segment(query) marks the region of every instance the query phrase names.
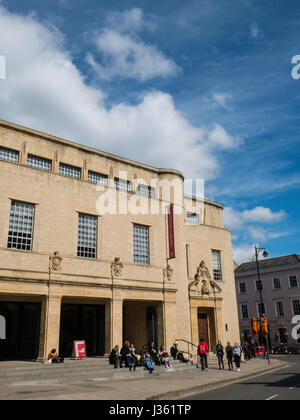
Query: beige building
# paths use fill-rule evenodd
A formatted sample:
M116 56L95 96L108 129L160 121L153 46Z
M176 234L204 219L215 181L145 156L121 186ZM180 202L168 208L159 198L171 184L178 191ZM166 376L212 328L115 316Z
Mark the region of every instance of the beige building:
M108 353L115 344L121 345L126 338L139 348L150 340L169 348L176 339L198 344L200 337L206 338L213 352L217 340L234 342L240 340L230 232L223 227L221 205L206 200L202 201L183 194L183 176L178 171L151 167L6 122L0 121L0 342L0 358L44 360L50 350L56 348L67 357L71 355L74 340L86 340L88 356L100 356ZM169 260L169 244L173 241L176 256ZM174 218L165 215L165 209L173 203ZM172 186L170 196L166 193L169 182ZM180 340L180 347L187 349L187 344Z

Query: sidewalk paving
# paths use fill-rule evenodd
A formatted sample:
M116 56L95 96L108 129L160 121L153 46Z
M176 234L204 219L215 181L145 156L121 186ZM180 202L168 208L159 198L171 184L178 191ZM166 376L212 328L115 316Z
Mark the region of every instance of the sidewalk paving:
M286 364L280 360L273 359L269 368L267 360L257 359L249 363L242 363L241 372L231 371L220 371L214 366L207 372L203 372L199 369L195 368L187 372L185 371L172 374L156 375L150 375L143 378L132 379L124 381L110 381L104 382L99 379L76 381L69 383L62 383L58 385L18 386L0 386L0 400L109 400L113 401L132 400L178 399L188 394L200 392L245 379L251 376L262 374L271 370L284 367Z

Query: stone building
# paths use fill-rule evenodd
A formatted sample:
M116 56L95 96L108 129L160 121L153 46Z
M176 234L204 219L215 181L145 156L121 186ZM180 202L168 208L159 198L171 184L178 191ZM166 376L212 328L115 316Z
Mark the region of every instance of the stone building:
M183 195L183 175L176 170L155 168L0 120L0 171L1 177L0 204L0 315L2 334L0 338L0 358L44 360L49 351L54 348L66 356L71 356L74 340L86 340L88 356L100 356L108 353L115 344L121 345L125 338L134 343L137 349L149 341L169 347L177 339L198 344L200 336L206 338L212 351L218 339L233 342L239 339L239 330L230 232L223 227L221 204ZM164 186L171 185L169 197ZM174 213L166 214L171 205ZM188 346L184 341L180 341L180 346Z
M282 344L287 344L289 347L300 348L300 340L295 340L292 335L292 331L295 326L292 322L294 317L300 316L300 255L295 254L259 261L259 266L261 282L258 278L256 261L243 264L235 270L237 297L239 311L240 325L240 329L243 336L249 336L251 329L251 318L259 318L261 312L266 314L270 330L270 339L272 346L276 347ZM262 303L260 297L260 288L262 293Z

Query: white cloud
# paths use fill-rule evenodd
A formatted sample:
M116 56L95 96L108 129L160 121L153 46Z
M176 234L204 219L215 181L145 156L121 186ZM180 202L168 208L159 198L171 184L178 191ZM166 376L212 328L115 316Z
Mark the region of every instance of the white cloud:
M85 77L72 62L72 58L64 46L64 36L54 28L47 28L33 17L29 17L13 14L0 7L0 28L5 37L0 37L0 52L7 60L7 80L1 81L0 110L0 118L27 126L123 156L159 167L169 167L183 171L187 177L197 176L211 179L219 175L219 164L215 151L235 146L237 140L229 135L221 126L217 125L211 132L202 127L193 126L175 106L171 96L162 92L145 92L137 105L121 103L109 108L105 102L105 96L101 90L87 84Z
M245 224L250 223L265 223L269 224L278 222L282 220L288 215L282 210L278 212L272 212L269 208L261 207L256 207L251 210L238 211L230 207L224 207L224 225L233 230L240 230L244 228Z
M150 14L146 16L142 9L138 8L133 8L121 12L117 11L113 11L108 14L106 18L107 27L117 30L119 32L139 32L142 30L148 30L152 31L156 26L154 19Z
M89 63L97 73L98 77L106 79L111 79L117 76L125 78L136 79L143 82L144 81L158 77L164 78L177 75L180 69L173 60L167 57L153 45L147 45L141 41L134 38L128 35L120 33L114 30L106 29L96 38L96 44L98 49L102 56L103 65L96 62L96 59L89 54L88 59Z
M286 213L282 210L278 212L272 212L269 208L261 207L257 207L251 210L245 210L243 213L243 219L248 222L269 223L273 223L281 221L282 219L286 217Z
M235 262L239 265L246 262L254 261L255 255L255 244L241 244L233 246L233 258Z

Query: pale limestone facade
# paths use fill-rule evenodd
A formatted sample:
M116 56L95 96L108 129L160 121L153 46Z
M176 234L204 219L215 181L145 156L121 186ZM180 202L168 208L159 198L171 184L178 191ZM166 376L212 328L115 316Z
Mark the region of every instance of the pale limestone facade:
M198 344L200 336L206 332L212 352L217 340L236 342L240 338L237 308L230 232L223 227L222 206L205 200L198 223L187 223L187 213L195 201L193 197L171 195L170 200L181 213L174 216L174 224L176 259L169 261L169 272L167 268L167 226L165 214L101 214L96 204L100 196L110 191L120 195L115 189L114 179L119 177L120 172L126 171L134 189L127 196L130 201L137 191L140 178L155 189L155 197L145 199L147 204L161 207L171 204L163 200L161 184L167 180L183 185L183 175L176 170L160 169L134 162L74 143L5 122L0 120L0 149L11 149L20 153L16 162L0 159L1 188L0 195L0 315L7 318L7 328L19 329L20 337L10 338L9 331L5 340L0 340L2 356L20 358L28 356L43 360L52 348L58 348L67 355L67 348L74 339L86 339L89 343L89 353L94 356L107 354L115 344L121 345L125 338L134 343L138 349L150 339L155 339L158 345L166 345L168 349L177 338ZM14 201L33 204L35 211L32 250L7 249L11 206ZM95 259L77 257L79 213L97 216L97 254ZM149 227L149 265L135 264L133 254L133 224ZM28 167L28 154L50 160L51 171ZM80 180L59 174L59 163L75 166L81 169ZM107 175L109 184L100 190L88 178L89 171ZM222 279L214 282L212 250L220 251ZM209 277L205 289L199 268L203 260ZM119 257L123 268L115 275L111 264ZM54 252L60 258L57 265L53 264ZM180 347L187 350L186 345L182 340ZM22 350L25 345L28 353Z

